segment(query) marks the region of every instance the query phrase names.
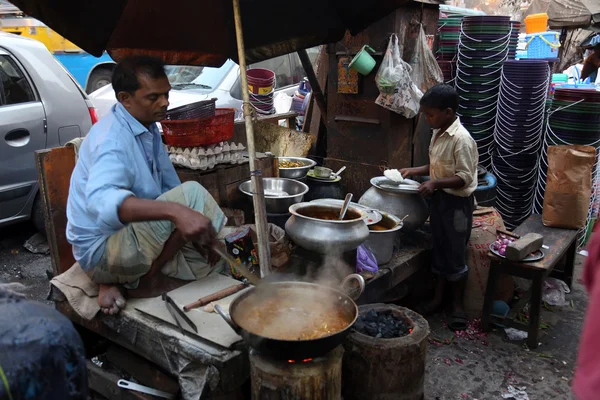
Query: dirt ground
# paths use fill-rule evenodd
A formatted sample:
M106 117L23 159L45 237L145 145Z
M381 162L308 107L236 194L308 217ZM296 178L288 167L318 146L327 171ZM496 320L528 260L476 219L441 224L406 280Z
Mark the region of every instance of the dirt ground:
M509 342L503 331L499 330L485 337L472 340L456 337L444 326L445 317L440 315L429 318L432 335L438 345L430 344L429 348L425 381L426 400L475 399L481 400L500 399L510 385L517 388L524 388L530 400L560 399L572 399L570 388L587 300L587 296L579 280L583 258L579 256L574 287L567 299L573 303L561 308L554 307L552 312L544 309L542 319L550 327L544 330L540 340L542 344L535 350L528 350L522 342ZM48 289L47 271L51 270L49 255L32 254L23 248L23 243L35 232L29 224L21 224L0 230L0 282L20 282L26 286L26 293L29 298L49 303L45 300ZM447 339L450 344L441 344Z

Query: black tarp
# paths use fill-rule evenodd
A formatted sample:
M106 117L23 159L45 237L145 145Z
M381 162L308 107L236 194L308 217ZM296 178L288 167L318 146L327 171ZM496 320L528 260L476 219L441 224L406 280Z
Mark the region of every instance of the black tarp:
M167 64L182 64L220 66L229 58L237 61L237 55L232 0L111 0L107 1L89 0L11 0L14 4L27 14L38 19L91 54L98 56L106 49L116 59L133 52L149 54L163 58ZM240 0L247 62L252 63L322 44L340 41L348 29L353 35L412 0L309 0L293 1L271 0Z

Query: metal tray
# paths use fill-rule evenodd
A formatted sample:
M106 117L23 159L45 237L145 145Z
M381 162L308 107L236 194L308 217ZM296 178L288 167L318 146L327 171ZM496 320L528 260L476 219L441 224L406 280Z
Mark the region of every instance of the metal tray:
M519 262L533 262L538 261L544 258L545 254L543 250L539 250L527 256L527 257L522 260L518 261ZM490 244L489 250L495 255L501 258L506 259L506 257L502 255L500 255L497 251L492 248L493 244Z
M384 176L378 176L380 177L375 177L370 180L371 185L380 189L387 192L396 193L402 193L417 194L418 192L419 183L413 180L408 179L404 179L403 183L398 183L391 180Z

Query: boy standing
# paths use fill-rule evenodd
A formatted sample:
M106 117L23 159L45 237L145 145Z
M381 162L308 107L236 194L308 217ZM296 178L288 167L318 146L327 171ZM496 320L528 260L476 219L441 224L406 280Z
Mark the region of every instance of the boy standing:
M420 102L420 110L434 130L429 150L430 163L420 167L401 169L402 176L423 176L429 174L431 179L421 184L418 191L421 195L431 197L430 225L432 230L433 246L432 270L438 276L434 298L423 308L422 313L434 312L442 303L444 289L447 280L451 285L454 293L452 315L449 327L454 330L464 330L467 326L467 318L463 306L463 297L467 276L466 251L471 232L474 201L473 193L477 185L477 173L478 153L476 143L469 133L463 126L456 114L459 103L459 95L450 85L441 84L433 87L425 93Z

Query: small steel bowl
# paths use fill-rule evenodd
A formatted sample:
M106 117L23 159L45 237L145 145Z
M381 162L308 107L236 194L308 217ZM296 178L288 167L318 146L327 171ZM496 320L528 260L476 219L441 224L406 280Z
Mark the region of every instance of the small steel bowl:
M305 177L310 169L316 165L316 162L312 160L307 158L297 157L278 157L278 161L295 161L303 163L303 167L285 168L279 167L279 176L282 178L297 179L301 179Z
M308 186L301 182L292 179L280 178L263 178L264 191L283 191L289 194L288 196L269 196L265 195L265 200L266 212L272 214L281 214L288 213L291 205L302 202L304 196L309 190ZM239 190L251 198L253 197L251 179L239 185Z

